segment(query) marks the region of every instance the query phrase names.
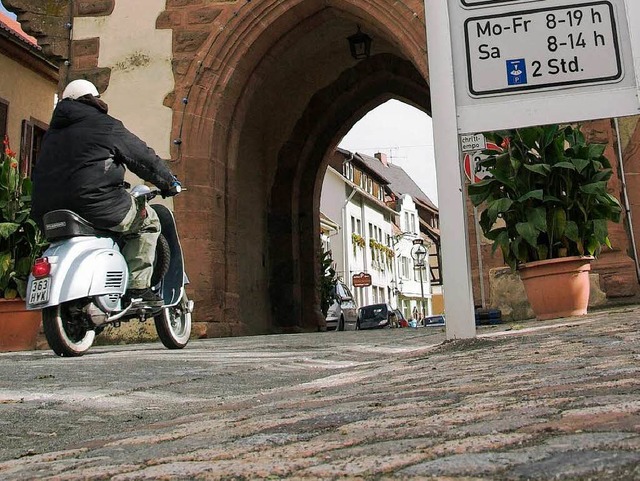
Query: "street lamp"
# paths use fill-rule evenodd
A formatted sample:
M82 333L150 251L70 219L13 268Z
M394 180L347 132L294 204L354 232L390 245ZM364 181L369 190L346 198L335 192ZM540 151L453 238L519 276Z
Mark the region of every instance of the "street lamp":
M423 275L422 271L425 266L425 260L428 254L427 250L423 244L423 239L415 239L413 242L413 246L411 250L411 256L414 261L414 268L418 268L420 277L421 297L421 304L423 319L426 313L424 302L424 296Z
M370 54L372 38L368 35L362 32L358 24L357 29L358 29L356 33L348 37L347 37L349 44L352 57L357 60L368 58Z

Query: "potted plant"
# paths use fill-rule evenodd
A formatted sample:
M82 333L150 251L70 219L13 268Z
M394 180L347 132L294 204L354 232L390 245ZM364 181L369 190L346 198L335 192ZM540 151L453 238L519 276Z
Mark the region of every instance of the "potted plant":
M483 151L487 158L481 162L491 175L477 183L469 185L468 192L474 206L484 205L479 222L484 235L493 242L493 250L500 248L506 264L519 273L532 308L539 319L585 314L588 302L590 261L598 256L604 246L611 247L608 235L608 221L620 221L621 207L617 199L607 192L607 182L613 174L610 163L604 155L605 145L587 143L579 127L551 125L488 133L485 138L501 147L500 151ZM552 281L560 283L554 287L547 284Z
M0 351L30 349L34 348L40 325L40 313L36 311L30 312L25 310L26 283L33 262L43 251L45 244L41 233L34 221L30 218L31 198L31 181L21 172L15 154L10 147L8 137L3 140L4 147L0 160Z

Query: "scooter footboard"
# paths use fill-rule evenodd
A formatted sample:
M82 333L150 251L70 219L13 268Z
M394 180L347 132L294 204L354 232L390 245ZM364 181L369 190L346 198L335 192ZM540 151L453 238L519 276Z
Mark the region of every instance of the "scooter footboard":
M57 305L71 300L94 296L107 295L120 296L125 292L129 275L126 262L111 239L93 238L93 246L90 238L85 237L78 241L74 240L54 245L42 255L48 258L51 268L50 276L40 279L35 279L30 275L27 290L27 309L33 310Z

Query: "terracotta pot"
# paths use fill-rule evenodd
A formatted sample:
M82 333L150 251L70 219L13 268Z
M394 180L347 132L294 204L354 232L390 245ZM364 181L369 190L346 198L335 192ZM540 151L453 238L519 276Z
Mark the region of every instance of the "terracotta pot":
M522 264L519 268L519 274L523 282L528 299L537 319L541 320L564 317L583 315L587 313L590 290L589 272L591 268L590 263L594 257L573 256L569 257L538 261Z
M13 300L0 299L0 352L32 350L36 349L36 344L41 324L41 311L27 311L23 300L19 299Z

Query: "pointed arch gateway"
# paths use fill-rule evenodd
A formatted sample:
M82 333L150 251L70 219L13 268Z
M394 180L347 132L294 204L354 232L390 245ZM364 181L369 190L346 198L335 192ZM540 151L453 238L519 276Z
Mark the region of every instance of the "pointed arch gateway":
M408 6L422 7L422 1L404 3L364 0L344 1L278 0L237 4L234 11L222 10L213 23L217 30L210 34L177 86L174 99L176 137L181 131L180 171L191 191L188 201L177 200L176 210L187 231L184 245L198 308L198 319L210 321L208 335L233 335L280 331L317 330L322 324L318 298L319 201L326 154L334 149L344 134L366 113L390 98L399 98L429 113L430 105L426 73L427 66L424 15ZM346 37L354 33L358 25L373 38L373 56L358 63L351 58ZM179 103L188 93L190 103L185 107Z

